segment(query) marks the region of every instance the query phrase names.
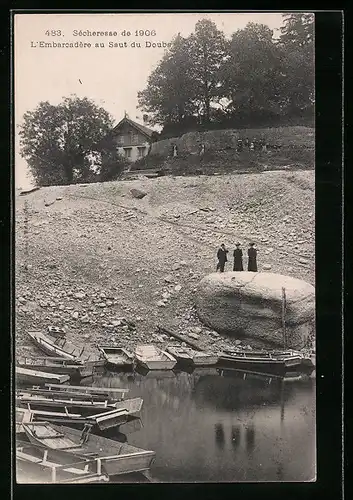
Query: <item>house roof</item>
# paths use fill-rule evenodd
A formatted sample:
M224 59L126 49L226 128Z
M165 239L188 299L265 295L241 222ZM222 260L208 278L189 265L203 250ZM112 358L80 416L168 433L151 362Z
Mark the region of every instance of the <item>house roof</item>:
M136 129L149 138L151 138L152 135L154 131L130 119L126 117L125 117L113 128L112 132L116 132L124 123L128 123L129 124Z

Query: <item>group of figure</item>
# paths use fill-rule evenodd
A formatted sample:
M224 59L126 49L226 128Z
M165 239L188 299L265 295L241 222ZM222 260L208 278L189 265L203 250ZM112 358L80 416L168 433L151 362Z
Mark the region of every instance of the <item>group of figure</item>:
M254 243L250 243L248 250L248 264L247 271L257 272L257 250ZM224 272L225 264L228 260L227 255L229 252L226 248L224 244L221 245L217 252L217 257L218 261L216 271ZM236 248L233 253L234 262L233 265L233 271L243 271L243 252L240 247L240 243L236 243Z

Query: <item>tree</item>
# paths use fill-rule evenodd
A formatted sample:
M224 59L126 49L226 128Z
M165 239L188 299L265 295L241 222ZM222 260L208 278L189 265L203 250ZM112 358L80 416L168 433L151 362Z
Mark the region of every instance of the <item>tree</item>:
M256 120L281 114L281 90L283 77L281 73L281 52L274 42L272 30L263 24L248 23L245 28L234 33L230 43L230 57L223 69L222 80L222 92L230 101L227 109L235 116L240 116L244 119Z
M26 159L30 169L38 185L69 184L78 180L83 181L92 174L90 157L92 152L97 150L96 145L106 136L113 126L113 120L109 113L86 98L79 98L75 95L63 99L63 102L56 106L52 105L48 102L41 102L34 111L30 111L24 114L24 121L20 128L21 155Z
M223 96L221 90L221 70L227 59L227 50L228 46L224 34L217 27L215 23L206 19L196 22L195 33L190 36L191 51L190 49L192 66L191 67L194 90L192 93L194 98L199 105L199 112L203 114L205 123L210 123L211 112L211 103L219 101Z
M178 35L172 42L172 46L162 59L160 63L150 75L146 89L138 93L139 107L151 114L150 123L154 124L177 123L181 123L184 118L194 112L194 105L192 101L193 95L193 85L191 73L190 45L188 40Z
M282 63L284 78L283 94L286 96L288 113L301 113L307 109L311 110L313 115L314 93L314 83L315 79L314 68L314 14L298 14L288 14L284 15L284 25L281 29L281 34L278 44L282 51Z

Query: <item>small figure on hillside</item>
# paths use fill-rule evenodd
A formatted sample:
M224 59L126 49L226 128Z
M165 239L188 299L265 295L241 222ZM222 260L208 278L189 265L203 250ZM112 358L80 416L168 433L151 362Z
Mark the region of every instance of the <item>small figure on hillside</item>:
M254 151L255 147L255 143L253 140L250 144L250 151Z
M256 245L254 243L250 243L249 245L248 254L248 271L257 272L257 249L253 247Z
M250 147L250 143L249 138L246 138L244 142L244 147L245 147L249 149Z
M240 247L240 243L236 243L236 248L233 253L234 260L233 271L243 271L243 255L242 250Z
M243 142L240 138L237 142L237 152L239 152L243 151Z
M227 262L227 256L228 250L226 249L224 244L221 244L220 248L218 250L217 254L218 262L217 266L216 271L224 272L225 263Z
M204 155L205 151L205 144L201 143L203 144L200 144L200 148L199 152L200 156Z
M177 157L178 155L178 150L176 144L173 144L172 147L173 148L172 151L172 155L173 157Z

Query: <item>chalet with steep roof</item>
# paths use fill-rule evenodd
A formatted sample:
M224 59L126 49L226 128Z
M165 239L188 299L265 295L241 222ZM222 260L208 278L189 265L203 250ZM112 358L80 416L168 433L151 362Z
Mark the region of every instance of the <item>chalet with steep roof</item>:
M153 130L150 129L132 120L125 116L114 128L111 133L111 135L119 153L129 161L133 162L147 155L151 146Z

